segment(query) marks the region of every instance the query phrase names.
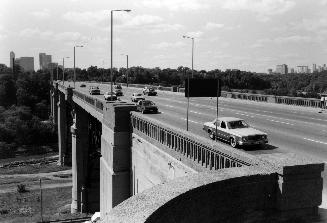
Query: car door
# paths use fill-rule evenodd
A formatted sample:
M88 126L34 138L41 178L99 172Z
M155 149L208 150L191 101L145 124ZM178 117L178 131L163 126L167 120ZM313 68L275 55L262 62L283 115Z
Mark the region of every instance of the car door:
M227 125L228 124L224 121L221 121L219 130L220 130L221 139L226 140L228 140Z
M217 133L216 134L218 138L222 138L222 133L220 127L220 125L221 121L219 120L217 120ZM215 131L216 127L216 122L214 122L213 125L213 131Z

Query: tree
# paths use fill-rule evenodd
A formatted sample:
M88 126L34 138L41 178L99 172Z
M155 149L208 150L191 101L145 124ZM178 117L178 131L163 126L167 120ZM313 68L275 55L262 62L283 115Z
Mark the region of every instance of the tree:
M4 75L0 75L0 106L2 106L7 107L11 105L16 104L16 96L15 98L16 92L16 88L15 81L11 74L2 74Z

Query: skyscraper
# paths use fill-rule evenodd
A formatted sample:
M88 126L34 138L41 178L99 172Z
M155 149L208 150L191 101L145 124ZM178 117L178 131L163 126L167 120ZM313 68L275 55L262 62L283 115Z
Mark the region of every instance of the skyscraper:
M276 68L276 73L283 74L287 74L288 72L288 66L285 64L281 64L283 65L277 65Z
M45 54L47 53L39 53L39 58L40 68L41 70L48 69L49 69L49 65L52 61L52 56L50 55Z
M21 69L25 72L33 72L34 70L34 57L21 57L16 59L15 58L15 63L20 66Z
M313 64L312 69L312 73L313 73L317 72L317 68L316 64Z
M15 54L12 50L10 53L10 68L13 68L15 58Z

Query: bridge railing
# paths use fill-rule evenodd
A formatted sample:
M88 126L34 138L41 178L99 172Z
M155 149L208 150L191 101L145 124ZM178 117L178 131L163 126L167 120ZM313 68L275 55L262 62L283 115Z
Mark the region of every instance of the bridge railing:
M250 166L254 164L254 162L251 156L243 152L236 150L220 148L218 143L212 141L212 144L209 140L186 131L178 129L156 120L136 112L132 112L131 119L133 129L133 133L138 133L149 138L149 139L154 141L160 146L164 146L177 152L187 158L199 164L203 167L213 170L236 167L246 166Z
M301 106L310 107L314 107L319 108L320 106L320 101L319 99L311 98L306 98L292 97L280 96L276 96L276 103L292 105Z
M98 111L102 113L103 111L103 102L99 100L98 100L95 98L87 95L78 91L74 90L73 91L73 96L74 96L80 99L93 107Z

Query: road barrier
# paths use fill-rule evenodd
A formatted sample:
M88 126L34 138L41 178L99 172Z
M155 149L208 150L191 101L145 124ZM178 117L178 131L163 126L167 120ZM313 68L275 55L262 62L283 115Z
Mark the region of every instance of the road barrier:
M240 151L226 148L227 149L220 148L216 142L212 141L211 142L204 138L195 135L189 132L175 128L164 123L135 112L132 112L131 119L133 129L133 133L140 134L141 137L148 138L152 142L156 144L173 150L206 168L213 170L236 167L247 166L251 166L254 162L249 155Z

